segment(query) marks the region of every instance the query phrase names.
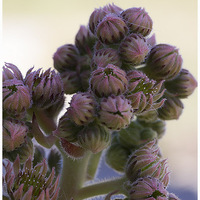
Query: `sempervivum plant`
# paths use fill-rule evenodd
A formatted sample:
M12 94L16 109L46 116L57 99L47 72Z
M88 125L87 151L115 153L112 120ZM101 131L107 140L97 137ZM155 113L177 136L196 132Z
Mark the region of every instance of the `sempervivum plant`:
M178 119L183 112L184 106L182 100L188 98L194 91L198 83L188 69L182 68L183 60L177 47L163 43L157 44L153 30L153 20L144 8L136 7L123 9L113 4L109 4L94 10L90 16L86 25L81 25L75 36L74 43L64 44L56 49L53 55L54 71L50 68L46 70L29 68L24 78L18 67L10 63L4 63L2 88L3 94L3 147L4 169L3 179L4 199L19 200L82 200L106 194L105 200L110 200L114 194L122 194L126 200L179 200L177 196L167 191L170 178L170 172L167 160L163 158L159 146L159 142L165 134L167 120ZM121 174L119 178L95 182L95 176L103 156L109 167ZM71 95L68 108L66 100Z

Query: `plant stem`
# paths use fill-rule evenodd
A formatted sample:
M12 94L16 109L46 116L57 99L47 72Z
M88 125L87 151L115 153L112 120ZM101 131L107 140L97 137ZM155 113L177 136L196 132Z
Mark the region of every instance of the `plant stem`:
M119 191L116 193L126 194L126 192L123 187L123 183L127 180L125 176L123 176L123 177L115 179L110 179L112 180L105 181L98 183L87 186L84 187L80 189L77 196L75 200L82 200L91 197L99 195L107 194L113 191Z

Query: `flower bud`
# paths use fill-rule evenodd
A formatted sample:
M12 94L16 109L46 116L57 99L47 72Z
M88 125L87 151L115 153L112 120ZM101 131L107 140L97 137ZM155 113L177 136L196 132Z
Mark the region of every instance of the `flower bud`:
M3 107L5 111L6 111L8 115L13 115L16 117L23 117L25 113L25 112L31 105L31 96L28 87L25 86L21 80L13 79L8 79L3 82Z
M87 150L89 150L93 152L93 153L97 153L105 149L110 144L111 136L111 135L107 129L103 126L95 124L90 124L90 125L83 128L78 134L78 142L80 146Z
M80 53L81 54L83 55L88 53L88 54L92 53L92 50L94 45L96 41L96 39L92 32L85 26L81 25L79 30L75 37L75 45L78 49Z
M138 115L137 116L138 119L143 121L150 122L156 121L158 119L158 115L156 110L151 110L146 112L145 112Z
M103 97L104 96L106 97L112 95L110 94L118 95L122 94L126 91L128 82L126 77L126 73L122 70L114 65L110 64L109 64L104 68L98 68L97 70L93 71L90 82L90 86L92 91L99 97Z
M141 141L140 140L140 133L143 128L140 124L135 121L132 121L129 126L125 129L121 129L118 133L118 138L119 142L124 148L131 149L135 147L136 146L140 145Z
M72 44L66 44L58 48L54 55L53 54L54 67L57 71L61 73L66 71L67 70L71 70L75 71L78 59L79 53L78 49Z
M152 48L150 52L146 62L146 66L144 69L144 71L147 75L156 80L160 80L162 79L166 80L170 80L176 77L179 73L181 69L182 65L182 58L180 54L179 56L179 52L177 48L173 46L166 44L158 44Z
M107 127L112 130L119 130L128 126L130 123L133 116L133 110L130 104L129 100L128 100L123 96L116 96L112 95L107 98L103 98L100 104L99 118L101 123Z
M164 185L167 186L169 182L169 175L168 168L166 160L162 160L160 161L159 153L159 149L155 144L155 140L153 140L144 145L134 152L133 153L129 158L126 167L126 175L129 180L133 182L134 181L138 179L136 178L149 176L154 177L158 179L163 182Z
M155 178L151 177L147 176L149 177L140 178L131 184L131 188L129 192L130 196L130 200L143 200L147 199L156 200L168 200L168 192L165 188L165 187L162 183L162 182Z
M115 142L116 143L111 144L111 146L106 150L105 159L106 162L110 167L118 172L119 172L123 173L124 171L127 160L130 154L129 150L125 148L121 145L120 144Z
M24 122L18 120L10 119L8 120L3 120L3 149L9 152L14 150L19 147L24 143L28 132L28 128L25 124Z
M5 65L3 67L3 82L6 80L11 79L15 79L23 81L23 77L20 70L17 68L18 67L10 63L5 63Z
M121 13L121 15L124 19L129 28L130 32L136 33L145 36L149 35L152 29L153 23L152 19L150 17L146 11L145 10L145 9L133 7L125 10Z
M59 189L58 185L59 181L59 175L56 179L54 168L48 177L47 174L47 165L45 160L44 159L42 163L38 163L33 169L32 164L31 157L29 157L26 161L23 166L23 169L20 169L20 159L21 158L17 157L13 164L13 166L9 160L8 160L6 165L5 163L5 182L8 194L11 199L32 199L30 198L39 199L54 199L58 199Z
M157 132L150 128L144 128L141 132L140 134L142 143L144 143L152 140L157 138Z
M163 81L159 82L153 81L155 80L150 80L145 74L138 70L134 70L127 73L127 78L129 82L127 95L126 96L131 102L131 104L136 114L140 114L143 112L149 111L151 110L155 110L161 107L166 99L163 99L159 102L157 102L163 95L165 91L166 90L162 90L162 87Z
M150 37L146 39L148 44L151 48L155 46L156 45L156 41L155 32L154 35L153 33L151 37L150 35Z
M119 49L119 53L120 51L121 58L124 62L126 64L130 65L130 64L134 66L134 65L138 65L144 62L145 59L150 50L146 41L141 35L135 34L134 33L129 35L121 42Z
M90 92L87 92L83 93L78 93L73 96L70 103L70 107L68 109L68 116L78 125L85 125L91 122L95 119L96 103L95 99L92 94L88 93Z
M167 99L164 104L161 108L157 110L158 112L158 117L163 120L168 120L179 119L179 118L182 113L184 106L180 99L175 97L171 97L167 96Z
M60 138L61 142L61 145L64 151L67 155L68 156L73 159L80 159L84 157L86 150L83 148L76 144L71 143L65 139L64 138Z
M73 94L81 90L82 90L81 83L80 84L80 79L76 71L66 70L66 71L60 74L62 80L63 86L63 87L65 94Z
M122 10L122 9L117 6L113 4L109 4L103 7L104 8L95 9L91 15L89 19L89 27L92 33L95 34L96 30L96 29L98 25L107 14L112 13L116 13L114 14L119 15Z
M193 75L187 70L186 69L182 69L179 74L176 78L170 81L166 82L165 83L165 87L167 90L168 91L176 97L181 98L186 98L193 93L195 89L197 86L197 82Z
M180 200L175 194L171 193L169 193L169 195L168 200Z
M101 42L108 45L109 44L117 43L121 41L124 38L128 31L128 28L122 18L121 18L114 14L107 14L99 24L98 24L96 32L96 35Z
M40 69L36 71L32 71L33 69L32 67L27 73L25 79L25 84L27 84L32 95L33 104L33 108L34 107L45 109L60 101L61 103L64 96L63 86L59 74L56 74L54 70L49 69L44 72L41 72L41 69Z
M112 64L116 66L121 67L122 63L121 61L117 50L110 48L102 48L104 49L97 50L94 54L92 61L92 65L93 69L95 69L99 67L104 68L109 64Z
M77 136L78 132L80 132L83 127L79 126L78 126L72 121L71 120L69 116L69 114L67 111L59 120L58 127L54 132L55 135L60 138L63 138L70 142L76 142L77 140Z

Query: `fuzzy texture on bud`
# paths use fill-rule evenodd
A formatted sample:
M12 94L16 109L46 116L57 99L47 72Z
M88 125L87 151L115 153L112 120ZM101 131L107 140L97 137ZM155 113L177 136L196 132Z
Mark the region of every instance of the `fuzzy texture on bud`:
M54 132L55 135L60 138L63 138L70 142L76 142L77 140L77 136L78 132L80 132L83 127L81 126L77 126L70 118L68 112L66 112L59 120L58 127Z
M160 100L162 101L157 102L163 95L165 91L164 88L162 91L162 87L163 81L159 82L154 81L153 78L151 81L143 72L136 70L134 70L127 73L127 78L129 82L127 95L126 96L131 102L131 104L136 114L140 114L140 113L152 110L155 110L161 107L164 103L165 99Z
M158 44L152 48L150 52L146 62L146 66L144 69L144 71L147 75L156 80L160 80L162 79L166 80L170 80L176 77L179 73L181 69L182 65L182 58L180 54L179 56L179 52L177 48L173 46L166 44Z
M96 41L96 39L92 32L85 26L81 25L79 30L75 37L75 45L78 49L81 55L88 54L86 53L90 54L92 53L93 47Z
M117 6L113 4L109 4L107 5L102 8L95 9L91 15L89 19L89 27L92 33L95 34L96 30L96 29L98 25L106 15L110 13L115 13L113 14L119 15L122 10L122 9Z
M166 82L165 83L165 87L167 90L169 92L176 97L181 98L186 98L192 94L197 86L197 82L193 75L186 69L182 69L179 74L176 78L170 81Z
M7 114L9 115L13 115L16 117L20 117L24 115L26 110L31 106L31 96L28 87L24 85L22 81L21 80L13 79L8 79L3 82L3 107Z
M54 55L53 54L54 67L57 71L61 73L66 71L67 70L71 70L75 71L76 69L77 62L78 60L79 52L76 46L72 44L66 44L58 48Z
M19 147L25 142L28 131L28 127L26 126L24 122L18 120L10 119L8 120L3 120L3 149L9 152L14 150Z
M167 96L167 99L164 104L161 108L157 110L158 112L158 117L163 120L168 120L179 119L179 118L182 113L184 106L180 99L179 98Z
M116 66L112 64L108 64L105 68L99 68L96 70L92 72L90 83L91 90L99 97L106 97L111 95L111 94L115 95L119 95L124 93L126 91L128 82L127 80L125 71L122 70Z
M103 19L98 25L97 28L96 35L101 42L108 45L108 44L112 44L120 42L125 36L128 32L128 28L123 19L114 14L107 14Z
M33 199L54 200L58 199L59 191L59 186L58 188L59 180L59 175L56 179L55 174L55 170L53 169L49 176L45 175L47 174L47 165L45 160L42 161L44 162L38 163L33 169L32 165L32 161L30 156L26 161L23 166L23 169L20 168L20 161L19 157L17 157L12 166L11 161L7 161L7 164L4 164L5 169L5 173L4 182L6 184L7 192L10 198L13 199Z
M132 65L138 65L144 62L146 57L150 50L146 41L145 38L140 35L134 33L129 35L121 42L119 49L120 55L125 64Z
M108 131L106 127L100 125L93 123L95 124L91 124L83 128L78 134L78 142L80 146L87 150L89 150L93 152L93 153L97 153L105 149L110 144L111 136L110 132Z
M130 123L133 116L133 110L131 106L130 101L128 100L123 96L116 96L112 95L107 98L103 98L100 104L99 118L101 123L107 127L112 130L119 130L128 126Z
M91 122L95 119L96 103L94 96L90 93L88 92L84 92L86 93L78 93L73 96L70 103L70 107L67 109L68 115L77 125L85 125Z
M121 67L122 63L119 55L117 50L110 48L104 48L99 50L98 50L94 53L92 61L92 68L96 69L97 68L99 67L104 68L109 64L112 64L116 66Z
M64 98L64 94L63 87L60 76L53 70L49 69L45 71L44 72L40 69L36 71L32 71L33 69L32 67L27 73L25 79L25 84L27 84L32 95L33 105L33 107L42 108L40 109L45 109L60 101Z
M131 184L131 188L129 192L130 198L130 200L146 200L144 199L151 200L168 200L168 192L165 188L165 187L162 183L162 182L155 178L151 177L143 177L145 178L140 178L136 181Z
M156 121L158 119L158 115L156 110L151 110L146 112L145 112L138 115L137 114L137 118L143 121L150 122Z
M23 77L20 70L17 68L18 67L10 63L5 63L5 65L3 67L3 76L2 80L4 81L10 79L15 79L23 81Z
M166 160L160 160L159 153L159 149L156 144L155 145L156 140L153 140L144 145L134 152L133 153L129 158L127 162L126 169L126 175L129 180L133 182L134 181L138 179L139 177L143 177L150 176L159 179L167 188L167 186L169 182L169 175L168 166Z
M150 17L147 12L146 12L144 8L138 8L135 7L124 10L121 14L122 18L123 17L129 28L130 32L137 33L142 35L145 36L149 35L152 29L153 23L152 19Z

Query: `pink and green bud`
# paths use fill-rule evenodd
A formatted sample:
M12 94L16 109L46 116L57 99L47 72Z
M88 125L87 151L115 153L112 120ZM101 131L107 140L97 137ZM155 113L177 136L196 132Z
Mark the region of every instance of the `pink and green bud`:
M65 94L73 94L81 90L82 88L81 89L81 84L80 79L76 71L68 70L66 70L66 71L60 74L63 85L63 87Z
M70 142L63 138L60 138L60 142L64 152L66 153L66 155L73 159L79 159L83 158L86 152L86 150L80 146L76 144L74 144Z
M176 78L170 81L166 82L165 83L165 87L167 90L169 92L176 97L181 98L186 98L192 94L197 86L197 82L193 75L186 69L182 69L179 74Z
M32 95L33 107L39 108L42 109L46 109L56 103L60 101L61 103L64 96L64 94L62 82L59 74L58 74L53 70L49 69L45 71L44 72L40 69L36 71L32 71L33 69L32 67L27 73L25 79L25 83L29 88L30 91Z
M158 115L156 110L151 110L146 112L145 112L138 115L137 114L137 118L143 121L150 122L156 121L158 119Z
M20 70L17 68L18 67L10 63L5 63L5 65L3 67L3 79L2 77L3 82L6 80L11 79L15 79L23 81L23 77Z
M27 126L26 126L24 122L18 120L10 119L8 120L3 120L3 149L8 152L12 151L19 147L24 143L25 143L28 131L29 131Z
M168 200L180 200L175 194L171 193L169 193Z
M123 19L114 14L107 14L103 19L98 25L97 27L96 34L97 38L103 43L107 45L110 44L118 43L119 42L125 37L128 32L128 28Z
M68 115L72 121L74 121L77 125L82 126L80 125L85 125L91 122L95 119L96 115L96 101L94 97L91 93L87 92L83 93L78 93L73 96L70 103L70 107L67 109Z
M140 35L134 33L129 35L121 42L119 49L119 53L120 51L121 58L125 64L132 65L138 65L144 62L146 57L150 50L148 44L145 39L145 38Z
M131 189L129 190L130 200L146 200L144 199L151 200L168 200L168 192L165 188L161 181L153 177L151 177L147 176L149 177L140 178L131 184Z
M92 33L94 34L96 33L96 29L98 25L103 19L106 15L110 13L115 13L113 14L119 15L122 10L122 9L117 6L113 4L109 4L107 5L102 8L101 7L97 9L94 10L89 19L89 27Z
M56 52L54 53L53 58L54 63L54 67L57 71L61 73L66 71L67 70L71 70L76 71L76 66L78 61L79 53L79 52L76 46L72 44L66 44L58 48Z
M78 49L80 53L80 54L84 55L85 54L91 54L93 49L94 44L95 46L96 39L92 32L85 26L81 25L79 30L75 37L75 45Z
M182 113L184 106L180 99L176 97L171 97L167 96L167 98L164 104L161 108L157 110L158 112L158 117L163 120L168 120L179 119L179 118Z
M110 143L111 137L111 135L107 128L103 126L96 124L90 124L82 129L78 134L78 142L81 147L92 152L92 153L96 153L100 152L106 148L107 148Z
M156 33L152 34L153 35L146 39L146 40L148 44L151 48L155 46L156 44L156 39L155 34Z
M59 180L59 175L56 179L55 175L55 171L54 168L48 177L47 174L47 165L45 160L42 161L44 162L38 163L33 169L32 165L32 161L30 156L26 161L23 166L23 169L20 168L20 159L21 158L17 157L13 164L13 166L9 160L8 159L7 164L3 165L5 166L5 174L4 183L6 184L7 192L10 198L13 199L33 199L54 200L58 199L59 191L59 186L58 188Z
M181 69L182 65L182 58L177 48L173 46L166 44L158 44L152 48L147 59L146 68L145 66L144 71L147 75L156 80L162 80L162 79L166 80L170 80L175 78L179 73Z
M112 64L116 66L121 67L122 63L119 55L117 50L116 49L108 48L102 48L104 49L97 50L94 54L93 58L92 59L92 68L96 69L97 68L99 67L104 68L109 64Z
M150 128L145 128L141 131L140 135L142 144L143 143L148 142L152 140L157 138L157 132Z
M16 117L23 117L26 111L31 105L32 104L31 97L29 90L29 88L23 84L24 83L20 80L14 79L8 79L3 82L3 108L6 112L8 115L12 115Z
M127 80L125 71L122 70L116 66L112 64L108 64L105 68L99 68L96 70L92 72L90 83L91 90L99 97L107 97L113 94L114 95L120 95L122 94L126 91L128 82Z
M127 73L127 77L129 82L128 89L126 96L130 101L135 113L138 114L152 110L155 110L161 107L164 103L165 99L161 99L165 91L166 90L162 89L163 81L157 82L152 79L151 81L143 72L142 72L138 70L134 70ZM161 100L158 102L156 101Z
M152 29L153 23L152 19L150 17L147 12L146 12L144 8L138 8L134 7L124 10L121 14L121 15L125 21L128 26L131 33L135 33L140 34L144 36L145 36L149 35Z
M103 98L100 104L99 119L101 123L111 130L119 130L123 128L126 128L130 123L133 116L133 110L129 100L127 99L123 96L116 96L112 95L107 98Z

